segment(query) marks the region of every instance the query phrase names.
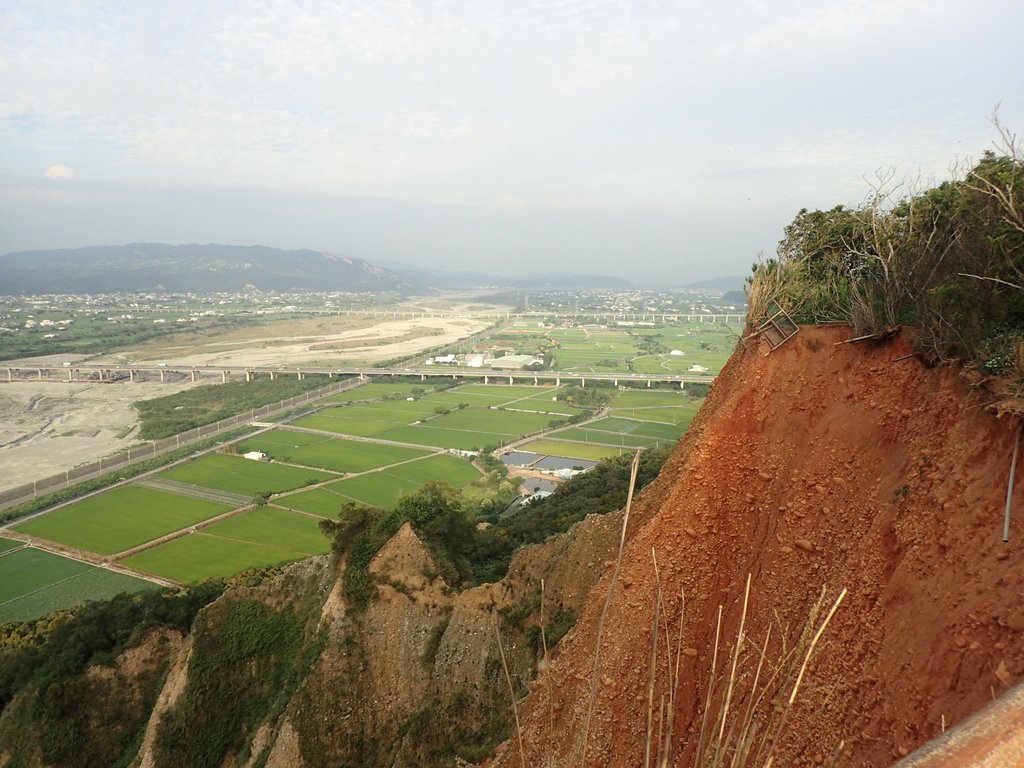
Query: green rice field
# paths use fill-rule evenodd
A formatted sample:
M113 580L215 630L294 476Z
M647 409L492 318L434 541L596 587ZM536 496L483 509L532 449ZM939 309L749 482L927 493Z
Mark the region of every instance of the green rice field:
M402 495L413 493L430 480L443 480L455 488L462 488L480 477L480 473L468 460L446 455L439 455L331 483L323 488L284 497L276 501L280 505L328 517L335 517L341 505L347 501L353 501L370 506L392 508ZM322 490L335 496L334 500L316 492Z
M551 338L557 339L559 345L554 349L555 367L560 370L569 371L600 372L622 370L629 370L629 362L641 352L635 340L625 331L595 327L584 329L569 329L551 332Z
M0 622L28 620L51 611L69 609L88 600L106 599L122 592L133 592L157 588L156 584L29 547L0 556Z
M578 443L562 441L552 438L539 438L521 445L519 450L542 454L596 461L609 457L625 454L635 454L635 449L609 445Z
M104 555L114 554L229 511L231 507L225 504L184 496L134 485L123 486L45 514L14 527L17 531Z
M639 373L686 373L695 364L707 368L707 376L718 375L737 343L737 335L725 325L708 323L681 323L654 329L646 329L636 332L655 336L660 344L670 350L678 350L682 355L672 355L668 354L639 357L633 361L633 370Z
M209 578L227 577L250 568L270 566L301 559L309 555L293 549L225 538L200 531L173 540L123 560L123 564L145 572L185 583L193 583Z
M292 550L302 556L307 556L327 553L330 548L330 541L319 531L318 520L307 515L271 507L265 507L248 510L202 529L203 534L233 541L241 541Z
M335 518L342 504L352 501L370 506L393 507L401 495L415 492L429 480L443 480L456 488L462 488L480 477L480 472L467 460L449 455L436 455L427 458L395 466L334 482L322 487L283 496L275 500L276 505L324 517Z
M534 324L518 326L504 330L496 339L506 339L521 352L534 352L546 345L555 358L554 368L567 371L594 372L632 371L640 373L685 374L695 364L707 368L709 376L718 374L735 345L737 328L731 330L723 324L684 321L652 328L644 327L619 328L590 325L584 327L542 329ZM641 337L653 337L666 350L662 353L651 354L641 347ZM680 355L670 355L671 350L677 350Z
M370 404L360 404L343 407L328 408L293 421L294 426L362 437L376 436L392 428L408 424L431 415L435 406L424 401L409 403L402 400L388 403Z
M321 487L287 495L274 500L275 505L281 506L327 518L335 518L343 504L350 500L325 487Z
M282 492L329 479L335 475L312 469L249 460L236 456L213 454L160 473L159 477L190 484L249 496Z
M620 390L615 393L610 404L611 409L644 408L663 406L686 406L691 404L691 398L679 390L670 391L647 389L638 389L634 390Z
M17 540L0 537L0 553L22 546L22 542Z
M663 422L669 424L677 424L684 427L688 426L704 401L696 400L687 405L676 407L663 407L643 409L624 409L612 411L613 415L658 422Z
M633 434L629 432L611 432L592 429L574 428L556 433L551 438L563 441L570 441L615 446L626 448L639 448L653 447L666 442L674 442L679 438L671 439L660 439Z
M269 506L251 508L124 559L126 566L184 583L231 575L248 568L280 564L329 551L329 541L320 533L317 518L334 518L346 502L389 508L431 480L443 480L460 489L486 493L473 484L482 475L468 460L438 452L442 449L478 450L561 425L581 411L555 399L560 387L476 383L432 390L429 385L375 381L330 399L337 404L236 444L238 452L263 451L273 462L255 462L235 455L213 454L164 470L157 477L193 486L181 493L136 485L122 486L19 524L17 531L103 555L116 554L231 511L230 505L201 498L207 488L249 499L258 494L277 494ZM521 450L594 461L677 440L702 403L678 390L612 390L608 416L537 437ZM106 597L121 591L153 588L153 584L0 538L0 620L31 617L95 597ZM584 329L549 329L545 337L558 339L556 365L571 371L626 370L632 365L665 371L664 355L640 355L638 339L625 331L595 327ZM724 362L733 344L724 328L709 326L696 329L684 326L642 330L658 334L663 345L684 351L669 363L691 365L696 359ZM402 446L340 438L344 434L409 444ZM531 340L538 330L529 328L520 335Z
M421 394L425 391L430 391L433 387L428 383L403 383L371 382L330 397L320 402L327 403L343 403L359 401L381 399L387 397L403 397Z
M382 433L381 437L390 440L419 445L461 450L479 450L485 445L490 444L488 440L507 442L514 438L509 434L502 434L490 436L471 432L454 431L418 425L399 427Z
M420 487L415 482L381 473L371 473L331 483L330 489L339 495L339 502L354 501L360 504L388 509L394 507L401 496L413 493Z
M272 459L349 473L356 473L399 462L427 456L427 451L348 440L282 429L266 433L238 445L239 452L262 451Z
M438 401L427 398L410 403L403 401L374 404L363 404L326 409L294 421L295 426L357 436L374 437L392 441L446 449L476 450L491 444L505 443L546 428L553 422L561 422L578 411L560 403L553 403L550 398L557 388L545 388L487 385L469 385L438 394ZM499 410L496 406L507 405L521 410ZM447 409L446 413L434 413L438 407ZM313 450L306 445L301 450ZM468 407L457 407L463 403Z

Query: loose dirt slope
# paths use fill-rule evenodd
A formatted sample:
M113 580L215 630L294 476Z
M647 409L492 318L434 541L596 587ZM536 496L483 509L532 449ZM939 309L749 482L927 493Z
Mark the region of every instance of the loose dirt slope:
M586 765L643 765L651 625L656 598L651 549L657 553L671 640L675 645L680 588L686 593L682 665L674 717L673 766L691 766L712 654L718 605L724 606L723 653L736 635L746 574L752 574L751 604L745 624L749 636L758 646L773 625L768 659L779 658L779 637L792 645L823 585L833 597L844 586L850 592L827 630L794 707L776 764L815 765L826 761L845 741L839 766L886 766L940 732L941 722L956 723L1024 677L1024 607L1020 582L1024 560L1024 506L1016 493L1017 517L1009 545L1001 541L1003 507L1016 423L993 417L955 371L924 369L901 338L882 345L835 345L846 329L807 329L769 356L765 349L735 354L677 452L634 507L620 578L605 624L589 736L585 732L598 623L612 568L591 592L577 627L563 640L561 654L524 703L526 765L579 765L586 737ZM744 712L753 670L740 668L732 710ZM669 682L661 647L653 702L654 718ZM514 739L500 748L493 765L519 766L520 753Z

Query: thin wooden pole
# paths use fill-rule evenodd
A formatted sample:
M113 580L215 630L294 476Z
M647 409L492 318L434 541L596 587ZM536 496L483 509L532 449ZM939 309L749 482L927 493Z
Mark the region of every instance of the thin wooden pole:
M1004 517L1003 539L1004 543L1009 541L1010 520L1013 486L1014 488L1015 473L1020 445L1021 429L1019 428L1017 432L1010 470L1006 499Z

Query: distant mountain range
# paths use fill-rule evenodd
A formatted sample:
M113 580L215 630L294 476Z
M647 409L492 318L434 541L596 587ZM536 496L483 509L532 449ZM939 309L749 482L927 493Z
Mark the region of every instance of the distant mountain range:
M742 291L745 283L745 276L723 276L715 278L688 283L682 288L694 290L723 291Z
M0 256L0 294L183 292L202 293L256 290L267 292L322 292L327 291L421 293L431 289L452 290L478 288L549 290L597 289L628 290L635 287L629 280L612 276L559 272L506 277L477 271L449 271L395 263L380 267L361 259L337 256L316 250L285 250L271 247L210 244L173 245L157 243L134 243L126 245L15 252ZM683 288L711 291L741 291L744 277L730 276L690 283Z
M529 289L628 289L633 287L630 282L622 278L608 276L571 273L545 273L513 278L472 271L448 271L415 267L407 265L389 264L390 268L410 280L433 288L453 290L486 287Z
M154 243L134 243L121 246L97 246L72 249L23 251L0 256L0 293L13 294L143 292L233 292L253 289L270 292L336 291L359 292L412 292L423 287L390 270L375 266L361 259L349 258L311 250L285 250L263 246L241 246L210 244L173 245Z

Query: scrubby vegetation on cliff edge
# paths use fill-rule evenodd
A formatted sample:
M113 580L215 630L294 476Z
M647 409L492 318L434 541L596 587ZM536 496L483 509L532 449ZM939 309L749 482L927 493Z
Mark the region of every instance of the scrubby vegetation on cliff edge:
M499 580L506 575L513 553L521 546L540 542L565 531L589 514L602 514L624 507L628 490L631 456L608 458L593 469L561 485L552 495L534 502L509 515L493 513L483 515L444 482L432 481L416 492L402 498L393 510L373 509L346 503L335 520L324 520L320 528L332 540L335 553L345 558L346 568L343 577L345 599L354 607L363 607L377 593L368 567L374 556L405 522L409 522L433 555L439 577L453 590ZM643 488L655 478L673 449L665 447L643 451L637 478L637 488Z
M786 228L776 258L756 265L748 284L751 322L758 323L775 303L801 323L841 322L851 324L855 335L873 334L891 326L911 325L919 329L916 345L919 353L930 363L965 361L989 375L1008 374L1019 390L1024 382L1024 156L1014 136L1003 130L1004 154L986 152L978 163L959 178L922 191L894 182L891 175L881 175L864 204L852 208L841 205L826 211L802 209Z
M189 629L197 612L220 594L224 585L212 581L183 591L168 590L121 595L107 601L91 602L71 612L51 614L31 622L16 622L0 626L0 755L7 757L6 768L43 764L87 768L93 766L127 766L133 759L165 672L181 638Z

